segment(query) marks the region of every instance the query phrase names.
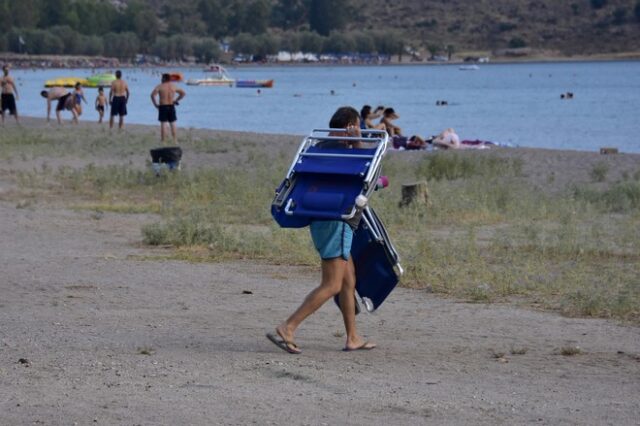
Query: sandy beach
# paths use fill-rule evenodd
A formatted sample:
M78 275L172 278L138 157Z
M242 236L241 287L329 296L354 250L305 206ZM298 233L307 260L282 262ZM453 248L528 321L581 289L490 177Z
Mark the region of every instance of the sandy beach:
M25 118L22 126L71 139L91 132L118 140L118 152L94 144L80 154L43 147L25 154L14 154L11 147L1 146L0 187L0 364L0 425L214 425L275 424L316 425L504 425L525 424L556 425L637 425L640 414L640 330L636 323L613 319L569 318L555 312L513 302L477 303L436 294L426 289L398 288L376 313L359 315L358 322L363 335L379 344L375 351L343 353L344 333L338 309L329 302L303 324L296 339L304 353L295 357L276 348L264 335L293 310L320 279L317 267L276 264L249 258L215 262L190 262L164 258L173 248L144 245L141 227L159 220L153 213L130 214L73 208L75 200L24 188L23 173L35 170L122 164L145 170L149 151L126 147L127 138L133 135L152 147L157 146L158 128L131 124L121 135L89 123L59 128L40 119ZM552 195L571 185L593 181L592 169L605 161L608 167L607 181L615 182L640 171L640 154L602 155L592 152L516 148L496 150L503 158L520 158L527 183ZM182 131L187 171L240 164L258 151L268 161L290 158L301 138L289 135L267 135L194 129ZM394 151L388 157L409 164L419 159ZM203 140L216 140L215 148L198 149ZM17 132L11 120L3 131ZM495 152L476 152L490 157Z

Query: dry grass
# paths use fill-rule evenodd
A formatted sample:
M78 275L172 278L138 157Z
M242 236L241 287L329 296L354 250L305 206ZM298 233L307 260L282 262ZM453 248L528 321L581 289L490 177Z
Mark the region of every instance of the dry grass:
M397 155L385 160L384 171L391 179L392 186L373 197L372 205L383 219L400 253L406 272L401 285L431 291L477 303L514 300L561 312L566 315L612 318L640 322L640 238L640 176L628 176L625 182L597 182L552 193L546 193L529 185L522 173L522 161L492 156L458 156L454 152L423 156L421 161L407 162ZM229 169L202 169L167 174L160 178L147 171L128 166L93 166L53 169L46 167L14 175L24 194L35 193L66 201L71 208L124 213L156 213L162 220L143 228L144 243L174 247L171 258L192 261L216 261L239 258L286 264L315 265L317 260L306 230L279 229L271 219L269 207L274 190L288 167L288 160L266 160L257 146L249 149L243 173L229 173ZM394 183L418 179L428 180L431 204L426 207L399 208L400 188ZM15 145L2 144L7 140L0 137L0 152L12 154ZM33 147L43 145L42 135L34 135ZM66 142L53 137L46 149ZM143 145L142 137L128 141L132 146ZM30 202L18 203L19 209L31 206ZM29 141L29 133L25 131L23 139ZM116 141L114 150L123 149Z

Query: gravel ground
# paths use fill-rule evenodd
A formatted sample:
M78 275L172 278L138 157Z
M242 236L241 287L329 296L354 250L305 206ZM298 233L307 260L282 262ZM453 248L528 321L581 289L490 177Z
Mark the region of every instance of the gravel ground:
M342 319L336 307L329 303L304 323L296 338L304 354L295 357L279 350L263 336L292 311L319 279L318 270L306 268L268 265L247 261L196 264L159 259L167 250L141 246L140 226L156 219L150 216L70 211L57 204L18 205L5 197L0 206L0 425L164 425L325 424L374 425L453 424L467 425L530 424L553 425L640 425L640 329L605 320L573 319L504 304L472 304L440 298L423 290L397 289L377 313L358 316L360 331L379 345L374 351L343 353ZM511 155L522 155L556 167L558 177L569 162L597 161L593 154L516 149ZM0 168L0 196L15 189L6 178L8 169L22 167L18 161ZM638 164L638 156L618 156L631 169ZM283 140L263 134L264 141ZM577 347L573 356L561 354ZM541 171L540 184L549 179ZM287 146L297 138L287 137Z

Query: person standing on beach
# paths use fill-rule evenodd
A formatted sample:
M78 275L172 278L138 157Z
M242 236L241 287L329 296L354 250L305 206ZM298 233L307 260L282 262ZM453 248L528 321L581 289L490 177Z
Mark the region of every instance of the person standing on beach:
M106 96L105 96L103 87L99 87L98 92L98 94L95 101L95 107L99 114L99 120L98 122L99 124L103 122L104 112L105 114L105 108L108 107L108 104Z
M10 114L14 116L17 124L19 124L19 118L16 105L16 99L19 99L17 88L13 79L9 74L9 65L4 65L2 69L4 75L0 78L1 94L1 107L2 123L4 126L5 116L5 111L9 111Z
M41 91L41 96L47 100L47 122L50 122L51 103L57 100L56 113L57 121L59 125L62 125L61 115L61 111L66 110L64 109L71 111L73 117L72 121L77 124L78 122L77 112L75 106L75 100L73 95L65 89L61 87L52 87L49 91L45 90Z
M158 119L160 123L161 131L161 142L164 143L166 134L166 124L169 124L174 144L177 144L177 137L176 122L177 118L175 106L179 105L179 101L183 99L186 95L185 91L172 83L170 74L164 73L161 78L161 84L155 87L151 94L151 101L158 110Z
M334 296L339 294L339 301L346 331L346 343L343 350L348 351L374 349L376 345L363 339L356 331L355 318L356 311L355 292L355 268L350 252L354 232L362 216L360 212L349 223L339 220L320 220L311 222L310 230L313 243L321 258L321 270L322 276L320 285L309 293L298 309L286 320L275 328L275 333L267 333L267 338L281 349L292 354L300 354L301 350L294 342L294 333L301 323ZM328 126L333 129L345 129L345 132L337 132L329 135L341 137L361 137L359 112L352 107L340 107L332 117ZM361 142L328 140L315 145L321 148L336 148L341 149L360 148Z
M82 115L82 102L87 103L82 87L82 84L78 81L75 86L74 96L76 112L78 116Z
M111 106L110 121L109 125L112 130L114 123L114 118L117 114L119 117L119 129L122 130L124 125L124 116L127 115L127 105L130 94L127 82L122 79L122 72L118 69L115 73L116 79L112 82L109 97L109 102Z

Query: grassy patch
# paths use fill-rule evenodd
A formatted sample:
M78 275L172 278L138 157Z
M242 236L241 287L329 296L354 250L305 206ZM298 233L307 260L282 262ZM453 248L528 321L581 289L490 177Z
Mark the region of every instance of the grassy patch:
M636 179L615 183L601 182L568 189L563 193L547 193L530 185L522 174L523 162L486 152L470 153L446 152L409 159L391 155L385 160L383 173L391 178L391 186L373 196L372 204L383 220L399 253L406 272L401 285L424 289L477 303L487 303L515 299L558 311L570 316L590 316L640 321L640 238L640 185ZM28 191L51 194L62 199L71 199L73 208L124 213L156 213L161 218L141 231L147 245L174 247L171 258L192 261L213 261L242 258L285 264L318 265L307 230L281 229L274 224L269 209L275 188L288 168L290 152L279 161L261 154L263 148L244 145L243 165L182 171L156 177L153 173L127 165L53 169L45 164L39 169L17 173L15 180ZM430 202L428 206L399 207L400 182L427 180ZM33 149L49 149L57 143L65 147L66 141L35 134ZM193 142L204 152L223 152L226 148L205 140ZM146 135L129 139L130 146L144 147ZM127 149L115 140L115 151Z

